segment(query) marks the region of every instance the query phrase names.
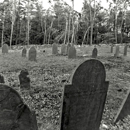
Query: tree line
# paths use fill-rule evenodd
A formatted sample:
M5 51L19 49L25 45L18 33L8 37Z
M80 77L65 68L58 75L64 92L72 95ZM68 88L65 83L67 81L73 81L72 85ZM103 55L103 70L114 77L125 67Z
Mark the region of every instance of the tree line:
M69 43L82 45L87 44L93 45L91 44L108 43L121 43L129 41L130 16L130 12L128 9L130 4L129 0L113 0L113 2L106 0L110 7L107 9L103 8L100 3L95 0L84 0L83 5L82 11L78 12L74 10L74 0L71 0L73 6L69 6L64 0L47 0L50 6L47 10L43 6L42 1L36 0L4 0L0 5L0 36L1 42L0 47L5 43L11 47L13 45L21 45L38 44L42 45L43 44L51 44L55 42L60 44L64 43L65 44Z

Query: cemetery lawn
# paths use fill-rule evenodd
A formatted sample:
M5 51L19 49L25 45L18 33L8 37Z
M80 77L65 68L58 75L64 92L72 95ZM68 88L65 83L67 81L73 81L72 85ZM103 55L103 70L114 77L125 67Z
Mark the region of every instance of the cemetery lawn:
M84 47L82 48L77 48L77 55L78 55L76 59L68 59L67 56L55 55L51 55L51 48L43 48L39 47L37 55L37 62L32 61L28 61L28 58L23 58L21 55L21 50L9 50L9 54L0 54L0 71L2 75L3 75L5 79L5 83L13 88L18 91L24 101L29 107L31 110L35 110L37 118L38 126L39 130L59 130L60 109L61 105L61 101L63 89L64 84L69 83L69 79L75 67L84 61L91 58L91 54L93 47L87 47L87 53L86 57L82 57L84 51ZM126 117L123 121L119 121L115 126L113 123L114 117L115 117L121 104L127 93L130 86L130 50L128 47L128 56L124 57L123 54L123 47L122 47L119 58L113 58L114 53L110 53L110 46L100 46L102 47L97 47L98 51L98 57L97 59L101 61L104 65L106 70L106 81L109 81L109 87L105 107L102 119L101 126L100 130L104 130L102 123L108 126L110 130L130 130L130 116ZM20 89L19 81L18 76L20 73L20 71L25 68L29 71L29 76L31 80L31 90L24 90ZM47 50L43 53L43 49Z

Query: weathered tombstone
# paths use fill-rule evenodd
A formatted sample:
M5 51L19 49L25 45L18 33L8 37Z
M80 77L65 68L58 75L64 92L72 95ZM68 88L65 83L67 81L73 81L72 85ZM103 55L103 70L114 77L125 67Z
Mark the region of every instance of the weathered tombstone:
M111 45L111 53L113 53L113 47L115 46Z
M58 53L58 48L56 43L53 43L52 48L52 54L57 55Z
M0 77L0 83L5 83L4 78L1 74Z
M125 45L124 50L124 56L127 56L127 51L128 45Z
M70 42L69 44L68 42L66 49L66 54L68 54L68 51L71 46Z
M115 58L119 57L119 46L120 45L116 46L116 50L114 56Z
M27 105L25 105L21 97L20 96L15 90L8 86L3 84L0 84L0 130L38 130L37 125L36 117L34 113L35 112L31 112Z
M66 50L67 46L64 44L62 44L61 49L61 55L66 55Z
M97 57L98 51L96 47L95 47L92 52L92 58L96 58Z
M4 44L2 48L2 52L3 54L8 53L8 45L6 44Z
M127 94L125 99L124 99L120 108L118 111L118 112L114 120L114 123L117 123L118 121L123 119L129 115L130 115L130 89Z
M19 75L20 86L21 88L30 89L30 78L26 76L30 75L29 74L27 70L25 69L26 70L22 70Z
M102 63L99 61L95 59L92 59L88 60L79 65L74 72L71 78L71 84L69 84L65 85L64 90L63 100L62 104L61 119L61 124L60 122L61 127L60 130L99 130L100 123L101 121L105 103L109 82L107 81L105 81L106 75L105 69Z
M75 58L76 58L76 49L73 44L69 49L68 52L68 58L71 58L69 59L73 58L72 59Z
M30 61L36 61L37 52L34 46L30 48L28 56Z
M27 48L23 48L22 53L22 57L26 57L27 50L25 49Z

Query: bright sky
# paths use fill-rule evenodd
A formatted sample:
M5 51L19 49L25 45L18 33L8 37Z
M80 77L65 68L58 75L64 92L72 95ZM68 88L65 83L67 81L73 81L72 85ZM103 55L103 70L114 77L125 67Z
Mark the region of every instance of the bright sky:
M81 12L81 10L83 6L83 1L85 0L74 0L74 10L79 11L77 12ZM102 6L107 9L109 6L109 4L105 1L107 0L98 0L96 1L101 1L101 6ZM42 1L45 8L47 8L51 5L48 3L48 0L40 0L38 1ZM72 6L72 4L71 0L62 0L64 1L71 6ZM52 1L54 0L50 0Z
M81 10L83 6L83 1L85 0L74 0L74 9L79 12L81 12ZM107 0L98 0L96 1L101 1L101 6L102 6L107 9L109 5L108 4L106 1ZM42 2L44 6L44 8L46 8L50 7L50 3L49 5L48 0L40 0L38 1L42 1ZM63 0L70 5L71 7L72 5L72 4L71 0ZM0 0L0 2L3 2L3 0ZM54 0L50 0L52 1Z

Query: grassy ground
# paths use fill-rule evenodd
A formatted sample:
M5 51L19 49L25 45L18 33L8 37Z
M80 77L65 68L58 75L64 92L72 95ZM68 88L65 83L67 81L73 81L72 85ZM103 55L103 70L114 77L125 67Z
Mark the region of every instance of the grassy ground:
M4 75L6 84L10 86L19 92L24 101L31 109L36 111L37 119L39 130L58 130L59 128L60 109L61 105L61 98L63 90L63 86L69 79L73 70L77 65L86 60L91 58L91 53L94 46L89 47L77 47L77 55L78 55L76 59L69 59L65 56L58 55L56 56L51 55L51 48L47 48L41 47L37 48L38 52L37 58L37 62L32 62L28 61L28 58L21 58L21 50L10 50L8 54L2 55L0 49L0 72ZM130 117L125 118L124 120L119 122L115 125L113 125L113 120L121 104L127 93L130 86L130 50L128 47L128 56L124 57L123 54L123 47L120 48L120 57L116 59L113 57L114 53L110 53L110 46L102 45L101 47L97 45L98 51L98 58L105 65L106 71L106 76L107 74L106 80L109 81L109 89L102 120L102 124L103 124L107 125L109 130L130 130ZM28 69L31 82L31 90L29 91L20 89L19 84L18 76L22 68ZM100 130L104 130L104 129L101 124ZM43 53L43 49L45 49L46 53ZM85 52L86 56L82 57Z

